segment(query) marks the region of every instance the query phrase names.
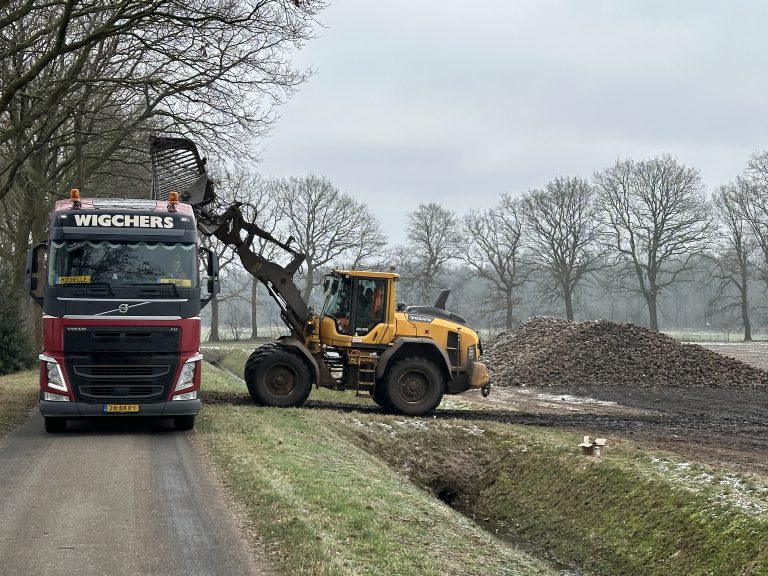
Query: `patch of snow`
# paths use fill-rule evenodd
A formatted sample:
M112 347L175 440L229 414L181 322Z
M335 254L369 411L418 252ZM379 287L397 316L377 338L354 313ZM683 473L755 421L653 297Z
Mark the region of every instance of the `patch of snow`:
M614 406L618 404L613 401L605 401L587 397L581 397L568 394L556 394L538 393L535 398L555 402L562 402L574 404L590 404L606 406Z

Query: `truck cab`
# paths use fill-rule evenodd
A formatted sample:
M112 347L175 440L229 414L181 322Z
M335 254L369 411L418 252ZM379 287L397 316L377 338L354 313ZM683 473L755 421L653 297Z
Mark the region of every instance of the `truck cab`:
M26 289L43 309L43 349L40 355L40 408L48 432L64 431L68 419L102 416L147 416L172 418L178 429L192 429L200 404L200 310L218 290L218 267L214 253L199 247L194 211L174 197L170 200L81 199L74 189L70 199L57 202L51 216L49 240L32 248L27 257ZM204 263L206 282L201 282L200 263Z

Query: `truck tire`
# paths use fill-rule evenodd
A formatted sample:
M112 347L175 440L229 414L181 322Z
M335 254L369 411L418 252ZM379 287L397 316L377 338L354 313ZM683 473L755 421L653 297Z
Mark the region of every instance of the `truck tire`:
M177 431L187 431L193 429L196 421L196 415L181 415L174 417L174 425Z
M67 419L60 417L44 417L45 429L46 433L61 433L65 431L67 424Z
M269 344L256 349L249 358L246 364L244 373L245 381L252 399L258 404L267 406L284 407L298 406L305 402L311 391L311 382L309 370L303 359L288 349L278 344Z
M422 358L408 357L397 362L388 370L383 382L385 388L382 392L393 409L407 415L420 415L435 409L442 399L444 390L443 381L439 369L430 361Z

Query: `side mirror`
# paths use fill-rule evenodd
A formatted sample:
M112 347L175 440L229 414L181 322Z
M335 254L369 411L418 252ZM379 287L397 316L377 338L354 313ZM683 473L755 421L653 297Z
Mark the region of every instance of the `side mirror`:
M219 263L217 254L208 248L200 247L199 252L204 261L207 275L207 288L208 296L201 299L201 308L205 307L220 291L219 274Z
M28 251L25 270L25 290L35 301L39 305L43 305L44 298L36 294L38 287L38 264L39 254L42 249L47 248L48 242L43 240Z

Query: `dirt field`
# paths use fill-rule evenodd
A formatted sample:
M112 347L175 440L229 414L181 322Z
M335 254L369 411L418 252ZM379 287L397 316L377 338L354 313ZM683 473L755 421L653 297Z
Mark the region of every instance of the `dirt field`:
M439 417L477 418L516 423L570 428L593 437L622 438L629 439L643 446L671 451L689 460L713 464L728 469L768 476L768 388L665 388L637 389L597 387L581 387L577 390L553 386L545 388L496 387L488 398L482 398L479 393L468 393L461 397L483 405L491 412L439 410ZM707 348L738 359L763 369L768 369L768 342L731 344L705 344Z

